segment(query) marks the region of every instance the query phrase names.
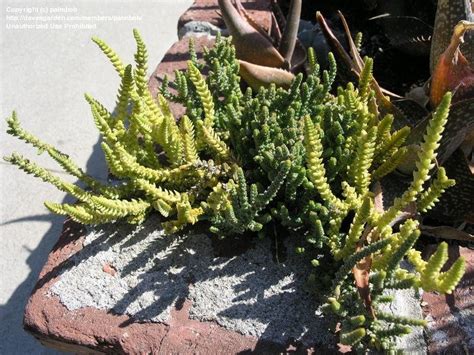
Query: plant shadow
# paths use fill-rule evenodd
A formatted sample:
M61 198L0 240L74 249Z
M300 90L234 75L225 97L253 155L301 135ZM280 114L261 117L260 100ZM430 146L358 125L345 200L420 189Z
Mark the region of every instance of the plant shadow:
M68 307L89 306L104 309L113 314L128 314L131 318L122 324L123 328L133 322L160 322L168 324L172 310L181 308L185 298L192 302L188 318L215 323L248 336L253 336L264 342L272 342L286 348L291 345L308 346L331 343L332 339L326 335L328 326L326 319L314 316L318 306L311 294L305 291L305 280L310 271L310 262L301 256L290 252L284 262L278 263L273 260L270 240L244 239L247 248L235 247L243 240L231 242L225 247L225 240L216 245L208 234L201 234L195 230L188 230L175 235L164 236L157 215L152 215L141 225L136 227L120 223L105 225L88 235L83 249L71 257L67 265L63 265L62 276L51 289ZM113 275L104 272L104 265L109 265L116 271ZM287 249L295 248L291 241L286 244ZM240 251L231 255L232 249Z

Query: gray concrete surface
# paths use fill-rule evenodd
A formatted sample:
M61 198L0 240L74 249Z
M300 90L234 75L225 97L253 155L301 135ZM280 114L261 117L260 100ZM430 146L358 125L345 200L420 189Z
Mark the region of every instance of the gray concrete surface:
M191 4L193 0L65 0L61 1L29 0L0 0L1 14L0 31L1 113L0 140L2 156L18 151L58 173L60 169L45 156L37 156L33 149L5 134L6 125L4 120L15 108L24 127L72 156L79 165L86 168L89 173L100 178L105 177L105 166L98 144L98 137L87 104L82 97L86 91L113 110L119 80L111 65L90 39L94 35L106 40L127 63L133 61L134 45L132 27L140 30L149 50L149 73L153 70L171 44L177 39L176 26L178 17ZM0 267L0 354L49 354L54 352L44 348L22 329L22 318L24 306L50 250L60 234L63 218L50 215L42 203L45 199L60 202L65 200L65 194L1 161L0 166L1 192ZM38 16L137 16L131 18L47 19ZM61 25L62 29L53 29L52 25ZM22 13L13 12L23 8Z

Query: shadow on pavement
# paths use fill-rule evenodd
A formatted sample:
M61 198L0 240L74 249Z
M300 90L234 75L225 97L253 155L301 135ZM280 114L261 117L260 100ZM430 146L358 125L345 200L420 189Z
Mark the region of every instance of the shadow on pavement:
M47 260L49 253L58 239L62 230L62 226L64 221L64 217L52 214L44 214L13 220L5 221L2 225L31 221L48 221L51 225L49 229L42 238L36 249L27 251L31 252L26 261L30 270L28 275L15 290L6 303L0 306L0 354L66 354L66 353L44 348L38 347L38 342L30 335L23 330L23 315L26 304L33 289L37 281L42 268ZM105 161L100 146L100 140L93 146L93 151L87 162L85 170L91 175L95 177L105 176L107 171ZM75 202L71 196L66 196L62 202L67 203Z

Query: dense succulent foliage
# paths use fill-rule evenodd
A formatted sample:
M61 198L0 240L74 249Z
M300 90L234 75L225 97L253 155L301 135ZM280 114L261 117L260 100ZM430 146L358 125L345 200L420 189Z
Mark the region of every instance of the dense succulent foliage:
M309 53L308 75L296 75L290 89L278 88L274 85L254 92L250 89L242 91L235 51L229 40L218 37L214 47L204 52L204 63L199 62L191 41L188 68L185 72L176 71L174 83L165 80L157 99L153 98L146 87L147 51L137 31L136 66L124 65L112 49L99 39L94 40L111 61L122 80L114 113L110 112L95 99L86 95L95 122L102 136L102 149L114 180L108 186L96 181L73 163L69 157L22 129L14 112L8 120L9 133L46 152L68 173L87 185L84 189L63 180L18 154L4 158L9 162L72 195L79 201L75 204L44 203L48 209L85 224L98 224L125 218L131 223L141 223L151 211L162 215L165 231L172 233L201 221L208 223L210 232L222 237L251 231L263 236L272 235L276 229L303 235L307 243L296 250L312 254L314 268L323 267L333 271L332 284L326 291L327 309L342 317L341 342L358 347L392 348L394 337L407 333L411 326L424 325L423 321L398 317L381 311L378 306L390 301L385 289L420 288L450 293L464 272L464 261L460 258L446 272L440 272L447 259L447 246L443 243L426 262L413 247L420 234L415 212L408 217L404 210L414 205L422 212L430 208L445 189L454 184L440 167L435 178L431 178L440 138L447 120L451 96L447 93L430 122L423 141L419 146L418 160L411 185L385 209L381 202L380 179L394 170L408 151L402 146L410 128L392 130L393 116L380 116L370 85L372 60L366 59L357 89L351 82L331 93L336 71L335 59L329 55L330 69L321 73L313 53ZM184 105L187 113L177 120L172 113L169 100ZM412 273L399 265L406 255L415 269ZM328 265L318 265L321 254ZM208 70L206 78L201 72Z

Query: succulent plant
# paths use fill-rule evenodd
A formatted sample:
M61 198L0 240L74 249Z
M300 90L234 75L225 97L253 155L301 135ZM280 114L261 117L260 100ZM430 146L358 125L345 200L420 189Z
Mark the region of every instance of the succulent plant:
M469 59L474 57L474 40L469 37L463 42L464 35L473 27L472 22L473 16L470 2L459 0L438 1L438 7L431 46L431 65L432 73L429 96L432 107L436 107L445 93L449 91L453 91L453 100L445 132L440 142L437 164L446 168L448 172L457 182L456 187L449 190L436 207L429 211L430 215L449 225L473 221L474 204L471 196L474 192L474 180L472 158L474 130L474 108L473 103L474 87L473 74ZM394 126L408 125L412 127L411 133L407 139L408 151L402 163L398 165L397 170L408 175L414 170L421 142L432 113L412 101L405 99L418 108L406 113L403 107L398 105L398 101L388 99L393 95L381 88L374 79L372 85L380 111L393 114L395 118ZM362 61L343 15L339 13L349 44L349 52L346 51L327 24L319 12L316 17L341 67L346 67L356 81L360 74ZM413 112L427 112L423 116L415 119L408 116ZM456 153L459 148L464 154Z
M408 333L410 326L424 325L423 321L403 318L383 313L377 306L387 300L383 290L411 287L450 293L464 272L464 262L461 257L448 271L440 272L446 260L446 247L443 243L428 261L423 261L413 245L420 234L418 215L432 206L454 182L440 168L430 184L437 153L447 121L452 94L446 93L427 124L409 187L388 206L382 206L380 180L395 170L408 151L404 143L410 132L410 127L393 128L394 115L379 113L370 57L363 60L357 85L350 83L331 92L337 71L335 57L329 56L330 69L321 73L314 52L309 50L309 75L297 74L288 89L274 85L241 91L237 52L228 39L217 38L215 46L204 51L204 63L198 62L192 41L187 71L177 73L174 83L165 80L157 99L151 96L146 84L147 50L138 32L133 31L137 43L136 66L124 65L114 51L100 39L93 39L110 60L121 79L116 108L112 113L92 97L86 95L94 121L102 137L102 148L110 171L115 180L103 185L85 173L67 155L23 130L14 112L8 120L8 132L50 156L68 173L86 184L85 190L64 180L16 153L4 159L77 198L76 204L44 203L52 212L68 216L84 224L98 224L126 218L129 223L140 223L151 213L161 214L164 229L169 235L200 222L208 226L210 232L219 236L252 234L272 238L278 230L303 241L296 251L308 253L315 268L325 267L332 277L333 284L323 290L328 309L336 314L342 322L341 342L358 347L392 348L392 337ZM186 109L185 115L176 119L171 113L169 101L182 104ZM408 272L399 265L406 254L418 272ZM412 205L418 206L415 212L406 211ZM208 70L207 78L202 74L205 66ZM317 277L313 274L307 278L314 281ZM177 90L172 94L168 86Z

